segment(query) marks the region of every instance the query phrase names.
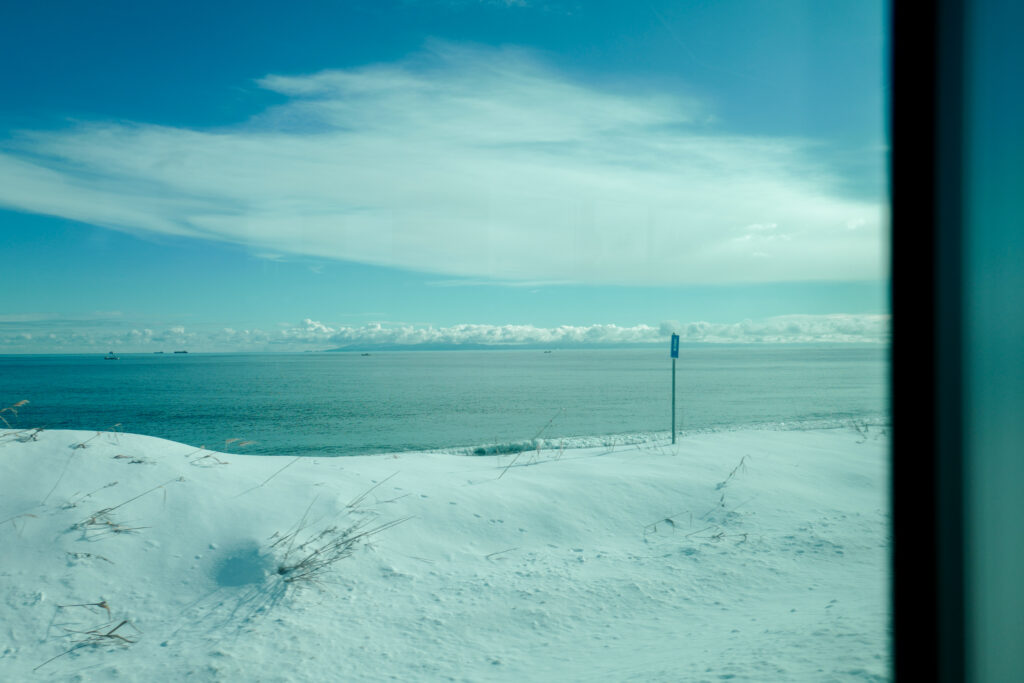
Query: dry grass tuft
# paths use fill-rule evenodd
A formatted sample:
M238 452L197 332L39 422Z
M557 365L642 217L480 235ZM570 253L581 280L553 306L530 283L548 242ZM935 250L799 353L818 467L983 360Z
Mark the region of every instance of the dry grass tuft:
M276 572L286 584L305 582L318 584L323 575L334 568L335 563L352 555L357 548L373 536L409 520L413 516L408 516L372 526L373 516L365 516L344 526L333 523L323 526L309 522L309 513L318 499L314 498L296 525L284 535L273 534L270 548L278 552L283 551ZM350 502L342 514L348 514L376 488L393 477L393 474L365 491Z
M17 409L29 403L28 400L23 399L7 407L0 409L0 419L8 428L12 428L10 424L3 416L2 413L6 412L10 412L12 415L17 416Z
M293 531L281 537L270 546L273 548L284 547L285 551L276 572L286 584L300 581L315 582L337 562L352 555L356 548L370 537L407 521L413 517L407 516L368 528L369 518L359 520L345 527L335 525L307 533L307 527L302 523ZM299 539L305 535L304 541Z

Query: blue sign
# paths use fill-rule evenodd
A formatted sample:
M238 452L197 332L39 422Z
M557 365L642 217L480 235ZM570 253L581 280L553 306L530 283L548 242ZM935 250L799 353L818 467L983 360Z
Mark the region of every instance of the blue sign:
M671 339L671 345L670 358L679 358L679 334L672 334Z

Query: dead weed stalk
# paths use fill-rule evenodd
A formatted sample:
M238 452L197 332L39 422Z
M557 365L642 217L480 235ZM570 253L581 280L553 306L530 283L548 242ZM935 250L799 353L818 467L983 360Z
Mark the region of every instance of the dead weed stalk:
M8 428L12 428L8 420L3 417L2 413L6 412L10 412L13 416L17 416L17 409L29 403L29 401L23 399L7 407L0 409L0 419Z

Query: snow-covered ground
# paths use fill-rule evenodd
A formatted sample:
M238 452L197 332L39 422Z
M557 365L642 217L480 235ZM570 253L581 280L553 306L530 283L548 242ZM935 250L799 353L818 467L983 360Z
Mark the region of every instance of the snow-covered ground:
M103 680L374 681L378 680L555 681L870 681L890 679L888 440L883 427L808 431L742 431L686 436L675 447L664 443L477 457L432 453L301 459L217 453L146 436L93 432L0 430L0 676L5 680Z

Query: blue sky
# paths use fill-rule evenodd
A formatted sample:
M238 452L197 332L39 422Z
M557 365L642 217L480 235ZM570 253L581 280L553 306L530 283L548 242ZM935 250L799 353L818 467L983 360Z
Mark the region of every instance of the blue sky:
M653 341L675 328L691 341L875 341L886 338L887 260L885 4L869 2L523 2L382 0L375 2L246 3L132 2L20 4L0 12L0 251L5 295L0 306L0 353L172 350L302 350L363 343Z

